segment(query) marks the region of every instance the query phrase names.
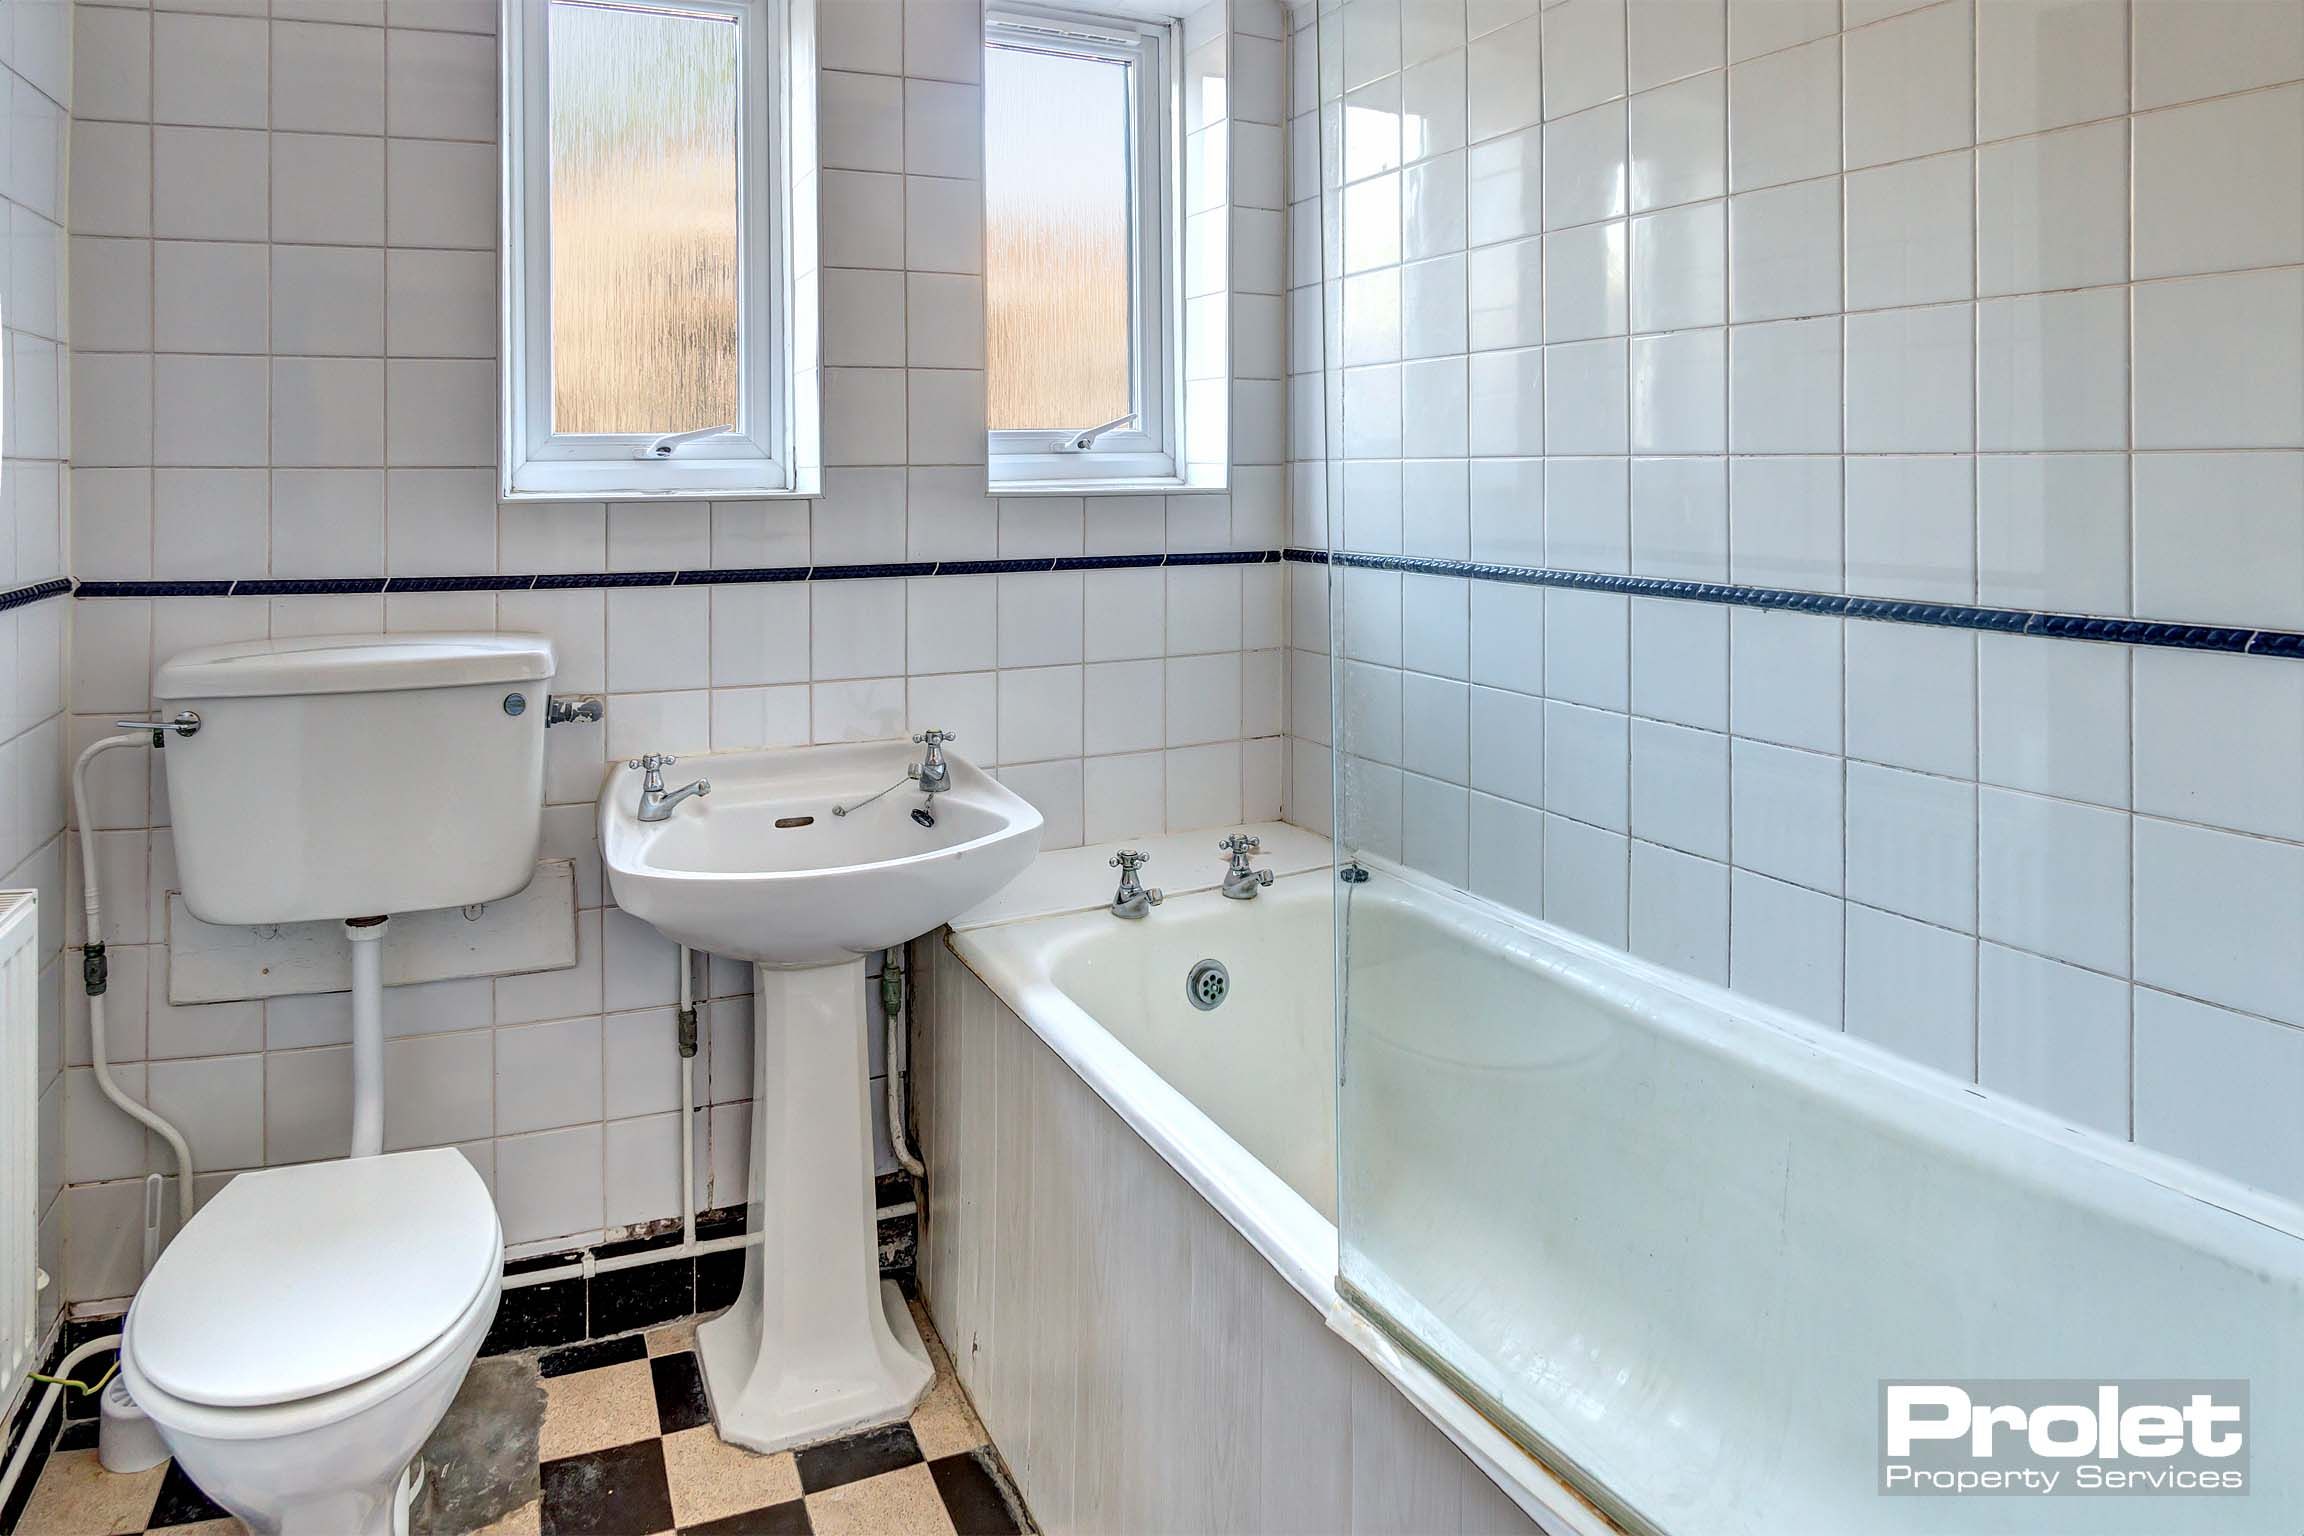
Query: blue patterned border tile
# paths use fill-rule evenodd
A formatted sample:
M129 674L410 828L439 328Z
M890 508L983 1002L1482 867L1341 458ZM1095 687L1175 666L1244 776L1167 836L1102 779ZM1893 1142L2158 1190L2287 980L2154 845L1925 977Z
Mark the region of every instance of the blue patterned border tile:
M0 593L0 612L6 612L38 602L50 597L66 595L75 589L70 578L58 577Z
M939 562L934 569L936 575L982 575L1046 573L1055 567L1053 556L1028 559L1019 558L948 561Z
M1237 550L1171 553L1166 556L1166 565L1175 566L1264 563L1275 558L1275 552L1266 550Z
M1670 599L1989 632L2145 646L2229 652L2304 659L2304 633L1883 598L1415 556L1288 548L1279 557L1293 562Z
M399 576L388 578L384 589L388 595L424 593L490 591L523 591L532 589L538 579L532 575L467 575L463 576Z
M152 580L148 581L102 581L78 583L74 589L74 596L92 598L115 597L145 598L186 597L223 597L231 595L234 582L227 580Z
M387 586L385 578L262 578L236 581L233 585L233 596L280 596L369 595L383 592Z
M895 563L863 563L813 566L810 572L810 580L851 580L886 579L933 575L937 569L936 562L899 562Z
M1159 567L1167 563L1168 557L1157 554L1107 555L1058 557L1052 564L1052 569L1059 572Z
M698 570L685 570L678 573L675 585L681 586L778 583L806 581L811 571L807 566L788 567L736 568L721 568Z
M672 570L659 571L554 573L537 575L533 580L532 590L569 590L574 589L651 587L672 585L679 573Z

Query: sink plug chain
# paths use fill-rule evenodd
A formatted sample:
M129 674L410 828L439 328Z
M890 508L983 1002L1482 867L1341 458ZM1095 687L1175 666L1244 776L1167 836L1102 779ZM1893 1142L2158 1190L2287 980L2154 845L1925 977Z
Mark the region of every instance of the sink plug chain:
M835 804L832 808L832 814L837 817L843 817L868 805L911 782L910 774L865 799L845 805Z

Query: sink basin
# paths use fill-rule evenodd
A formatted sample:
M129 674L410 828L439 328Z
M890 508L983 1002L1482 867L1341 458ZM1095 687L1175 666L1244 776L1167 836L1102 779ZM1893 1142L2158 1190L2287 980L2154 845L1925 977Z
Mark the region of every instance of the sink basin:
M670 783L706 776L712 792L675 803L665 821L639 822L640 770L616 768L601 791L598 828L608 881L618 906L689 948L754 963L750 1180L744 1278L736 1304L698 1328L697 1345L711 1418L723 1440L768 1453L903 1419L927 1392L934 1372L899 1291L879 1277L865 1019L880 1016L867 991L865 955L907 943L1000 890L1036 857L1044 822L1032 806L960 757L947 753L951 787L928 801L905 777L907 744L883 742L716 755L680 761Z
M664 822L637 821L640 771L621 766L610 774L599 801L600 844L616 904L678 942L719 956L778 967L834 964L907 942L1003 888L1038 852L1043 822L1038 810L948 749L952 788L933 797L933 827L912 819L925 798L907 783L843 817L832 813L900 782L917 752L898 741L683 757L667 782L708 777L713 792L679 803Z

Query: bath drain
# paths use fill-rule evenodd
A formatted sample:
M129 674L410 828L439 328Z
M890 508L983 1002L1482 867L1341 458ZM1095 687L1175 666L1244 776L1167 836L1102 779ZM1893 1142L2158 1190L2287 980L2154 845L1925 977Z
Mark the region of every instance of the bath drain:
M1205 959L1194 965L1187 975L1185 987L1187 998L1196 1009L1210 1012L1224 1002L1229 990L1229 976L1225 966L1213 959Z

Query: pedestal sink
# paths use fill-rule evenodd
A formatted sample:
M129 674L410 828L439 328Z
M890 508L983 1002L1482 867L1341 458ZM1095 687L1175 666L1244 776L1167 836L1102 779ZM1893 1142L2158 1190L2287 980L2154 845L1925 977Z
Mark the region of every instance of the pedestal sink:
M731 1310L697 1330L707 1394L722 1438L757 1451L774 1451L904 1417L932 1383L930 1362L895 1285L879 1282L867 1085L865 957L929 931L1008 884L1037 854L1043 820L1035 808L949 751L950 789L927 798L905 778L906 744L882 742L683 758L676 778L709 777L711 794L677 803L665 821L639 822L640 771L612 771L599 800L599 841L617 905L691 948L755 963L755 1081L750 1162L750 1223L763 1242L746 1250L743 1290Z

